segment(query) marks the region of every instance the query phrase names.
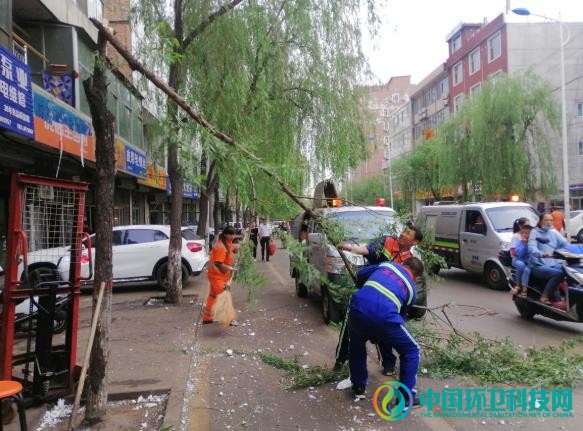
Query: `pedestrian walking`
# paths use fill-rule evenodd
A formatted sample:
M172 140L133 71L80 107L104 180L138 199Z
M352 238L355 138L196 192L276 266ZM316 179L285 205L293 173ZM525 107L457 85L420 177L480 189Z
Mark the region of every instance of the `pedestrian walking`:
M249 225L248 232L249 234L249 238L252 243L252 252L254 260L256 260L258 241L259 230L258 229L255 222L253 220Z
M265 218L260 219L260 224L258 228L258 233L260 240L261 251L261 255L262 261L269 261L270 254L269 253L269 245L271 238L272 232L272 228Z
M412 257L411 248L423 240L422 230L410 223L400 234L398 237L389 235L382 236L379 241L374 241L365 246L361 246L348 243L344 243L339 246L342 250L364 255L371 265L389 261L390 262L401 264L408 258ZM336 350L336 360L334 369L339 371L348 359L349 341L347 326L349 311L347 313L341 327L338 344ZM383 375L391 375L395 373L396 358L390 345L383 345L379 344L379 349L382 359Z
M238 247L233 244L235 237L235 228L228 226L223 229L212 250L210 256L208 274L210 285L210 289L203 315L203 324L213 323L212 309L216 301L217 296L224 292L231 278L232 273L234 269L234 254L238 252ZM233 327L237 322L232 322Z
M424 269L421 261L413 256L404 261L402 265L386 262L380 263L361 288L353 296L351 301L348 325L350 339L349 360L350 376L353 386L353 392L356 397L364 394L368 379L366 342L370 341L391 346L398 352L400 358L399 381L413 394L413 405L419 405L419 399L416 394L416 378L419 362L420 348L417 342L404 323L407 310L416 300L415 279L423 274Z
M560 234L564 236L566 226L565 223L565 218L563 214L559 209L558 207L554 206L552 206L551 211L552 220L552 224L555 230L557 230Z

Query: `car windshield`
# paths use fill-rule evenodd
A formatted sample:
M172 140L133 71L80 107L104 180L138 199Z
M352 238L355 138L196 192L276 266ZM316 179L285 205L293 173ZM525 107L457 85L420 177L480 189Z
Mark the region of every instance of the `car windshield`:
M193 229L183 229L182 232L182 237L186 240L201 240L202 238L198 235L197 235Z
M570 214L570 218L572 219L580 215L581 214L583 214L583 210L578 210L576 211L571 211Z
M514 221L525 216L529 220L531 225L535 227L538 222L538 215L532 207L528 206L513 206L511 207L503 207L486 209L486 212L495 230L499 232L512 232Z
M396 223L393 211L361 210L363 211L351 211L331 213L330 216L339 221L345 229L346 239L359 243L369 242L372 239L388 233L396 233L400 230Z

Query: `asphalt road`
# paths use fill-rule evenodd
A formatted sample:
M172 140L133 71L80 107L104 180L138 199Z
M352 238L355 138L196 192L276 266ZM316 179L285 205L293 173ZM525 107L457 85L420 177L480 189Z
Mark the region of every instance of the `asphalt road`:
M497 291L489 289L481 279L479 275L468 273L462 270L451 269L440 272L440 280L432 284L429 296L429 306L433 307L444 304L453 304L445 310L456 327L466 332L476 331L486 338L497 338L510 337L514 343L526 346L539 346L556 344L564 339L583 334L583 323L560 322L540 316L536 316L530 320L521 319L508 291Z

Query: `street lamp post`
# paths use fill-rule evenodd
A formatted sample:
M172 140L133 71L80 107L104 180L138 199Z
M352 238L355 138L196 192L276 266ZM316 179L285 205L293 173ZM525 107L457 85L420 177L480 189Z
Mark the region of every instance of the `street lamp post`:
M533 15L559 24L560 50L560 64L561 74L560 78L561 96L561 115L562 131L561 135L562 139L562 159L563 183L564 205L564 215L567 221L570 219L569 181L568 166L568 148L567 131L566 108L567 110L566 97L565 68L564 53L564 48L569 41L569 37L564 41L563 24L560 14L558 19L551 18L543 15L532 13L526 8L516 8L511 11L518 15L524 16Z

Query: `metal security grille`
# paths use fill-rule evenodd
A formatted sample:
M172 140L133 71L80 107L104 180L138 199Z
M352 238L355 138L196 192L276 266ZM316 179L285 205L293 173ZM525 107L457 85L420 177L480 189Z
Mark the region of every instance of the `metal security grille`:
M76 191L48 185L34 184L28 184L25 188L22 197L22 230L27 233L28 252L37 254L44 261L55 261L63 254L63 250L54 250L63 247L70 247L73 243L73 235L76 213L77 198L78 194Z
M40 400L69 394L73 387L73 369L75 365L81 269L81 263L90 261L90 238L83 231L85 196L88 186L82 183L38 177L22 174L13 174L10 191L8 244L0 343L0 369L4 380L15 379L23 383L25 396Z

